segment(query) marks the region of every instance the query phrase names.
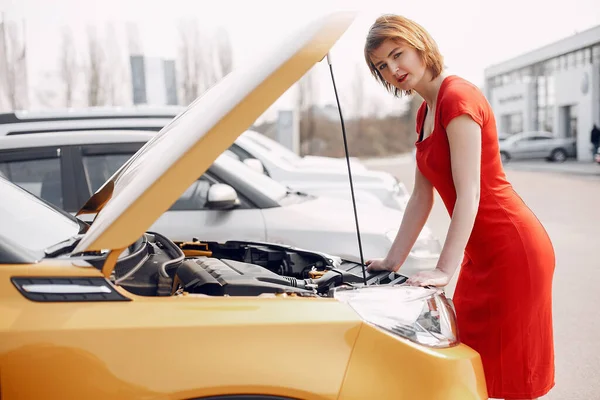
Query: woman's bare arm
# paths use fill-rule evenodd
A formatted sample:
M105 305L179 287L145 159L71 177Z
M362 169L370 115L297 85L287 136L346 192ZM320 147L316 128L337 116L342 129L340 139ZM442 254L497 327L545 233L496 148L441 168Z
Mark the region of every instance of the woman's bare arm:
M414 188L404 213L400 228L384 262L394 265L393 271L397 271L407 258L423 227L431 211L434 200L433 186L422 174L417 167L415 170L415 179Z
M473 228L479 205L480 193L481 165L481 127L467 115L462 115L453 119L448 125L446 129L450 147L452 175L457 196L448 232L437 266L441 270L452 276L463 260L464 252Z

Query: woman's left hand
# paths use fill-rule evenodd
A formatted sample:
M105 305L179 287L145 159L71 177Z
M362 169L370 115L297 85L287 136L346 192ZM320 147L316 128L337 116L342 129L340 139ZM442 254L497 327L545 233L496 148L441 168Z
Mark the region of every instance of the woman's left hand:
M420 272L411 277L407 280L407 284L415 286L429 286L442 287L447 285L451 279L451 275L437 268L431 271L426 271Z

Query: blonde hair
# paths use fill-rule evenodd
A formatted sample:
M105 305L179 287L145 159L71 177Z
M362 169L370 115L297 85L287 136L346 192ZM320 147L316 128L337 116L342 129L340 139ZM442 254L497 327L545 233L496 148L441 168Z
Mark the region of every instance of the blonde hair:
M438 77L443 70L444 65L442 56L436 43L431 36L422 26L407 18L396 15L383 15L376 20L369 30L366 40L364 50L365 60L373 76L391 93L400 98L402 92L406 95L411 95L414 90L402 91L387 83L371 60L371 54L386 40L390 39L397 43L402 42L414 48L418 53L427 68L432 72L433 78Z

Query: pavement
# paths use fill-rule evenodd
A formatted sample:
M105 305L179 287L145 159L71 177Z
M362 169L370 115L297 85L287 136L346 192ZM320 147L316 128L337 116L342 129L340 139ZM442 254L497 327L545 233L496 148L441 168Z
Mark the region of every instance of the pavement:
M556 378L556 388L539 400L600 400L600 320L597 316L600 297L598 290L600 279L598 212L598 199L600 195L600 164L569 161L562 163L552 163L544 161L510 161L505 167L508 179L519 194L541 221L551 237L557 258L553 288L553 306ZM414 157L409 154L380 159L363 161L371 168L392 173L411 191L414 184ZM449 227L450 219L438 194L427 224L443 245ZM446 289L447 296L453 296L458 274L455 275Z
M554 173L582 176L595 177L600 178L600 164L591 161L583 162L574 160L570 160L560 163L543 160L511 160L504 165L505 170ZM414 156L411 152L387 157L372 159L365 159L361 160L366 166L375 169L414 163Z
M510 161L505 164L505 170L511 170L537 172L557 173L574 175L593 176L600 178L600 164L591 161L585 162L572 160L568 160L562 163L550 162L543 160L535 160L531 161Z

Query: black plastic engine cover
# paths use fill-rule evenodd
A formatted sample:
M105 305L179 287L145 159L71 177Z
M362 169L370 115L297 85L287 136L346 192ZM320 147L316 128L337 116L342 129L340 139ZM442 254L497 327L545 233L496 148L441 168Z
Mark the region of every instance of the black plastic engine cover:
M201 257L203 258L187 259L177 270L177 276L187 292L218 296L228 295L233 296L255 296L265 293L279 293L284 292L310 293L310 291L296 287L298 281L294 278L280 276L260 266L232 260Z

